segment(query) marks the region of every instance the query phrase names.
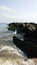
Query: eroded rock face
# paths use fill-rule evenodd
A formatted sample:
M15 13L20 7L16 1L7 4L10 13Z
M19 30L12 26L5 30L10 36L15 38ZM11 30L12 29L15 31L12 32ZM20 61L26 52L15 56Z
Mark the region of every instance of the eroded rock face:
M26 34L26 36L34 38L37 38L37 24L27 23L26 25L25 23L25 27L24 31Z
M26 36L27 37L32 38L37 40L37 24L33 23L10 23L9 26L9 30L16 29L18 34L21 33L25 33L27 35L24 35L24 40ZM34 39L34 41L35 41L35 40Z
M21 33L23 30L24 34L25 32L24 39L23 41L16 36L13 37L13 40L16 46L20 48L22 51L26 52L26 53L29 58L33 57L31 58L36 57L37 57L37 51L36 53L37 49L37 24L29 23L25 23L21 25L23 25L23 26L21 30L22 30Z
M24 29L22 30L28 30L33 31L37 30L37 24L33 23L12 23L8 24L9 28L22 29L20 30Z

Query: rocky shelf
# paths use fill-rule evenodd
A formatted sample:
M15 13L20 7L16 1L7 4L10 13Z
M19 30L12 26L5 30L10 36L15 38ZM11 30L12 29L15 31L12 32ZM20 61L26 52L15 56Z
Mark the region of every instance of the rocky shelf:
M19 34L23 33L22 34L24 33L23 40L22 40L16 35L17 36L13 36L13 41L15 45L19 48L25 53L26 53L29 58L37 57L37 24L33 23L13 23L9 24L10 28L12 26L16 28L14 29L16 29L18 34L21 33Z

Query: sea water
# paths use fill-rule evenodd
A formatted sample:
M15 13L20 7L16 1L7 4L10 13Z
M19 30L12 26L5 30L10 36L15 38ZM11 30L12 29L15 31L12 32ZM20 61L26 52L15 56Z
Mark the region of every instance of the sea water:
M0 23L0 65L34 65L34 62L30 59L28 59L27 55L23 53L20 49L15 46L13 42L13 36L16 34L16 30L15 32L13 31L8 31L8 24L2 23Z

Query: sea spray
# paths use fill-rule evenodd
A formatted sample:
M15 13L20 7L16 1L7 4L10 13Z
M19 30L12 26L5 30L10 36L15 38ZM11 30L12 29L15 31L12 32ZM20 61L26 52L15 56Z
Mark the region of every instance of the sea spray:
M7 29L7 24L1 24L1 26L0 26L0 65L35 65L34 62L32 59L29 59L27 57L26 54L23 53L21 50L14 45L14 43L13 43L13 35L15 35L16 34L16 31L15 32L12 32L12 31L8 31L8 29ZM4 28L3 28L4 25ZM6 25L6 26L5 25ZM5 28L5 29L4 28Z
M3 46L5 47L1 47L0 52L0 65L34 65L33 61L31 59L27 59L26 61L26 58L22 56L23 55L19 53L17 49L15 49L10 46Z

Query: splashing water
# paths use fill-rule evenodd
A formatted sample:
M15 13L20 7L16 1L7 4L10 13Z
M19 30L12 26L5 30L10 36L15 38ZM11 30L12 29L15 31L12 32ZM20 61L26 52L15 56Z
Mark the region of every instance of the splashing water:
M7 28L3 27L5 28L4 31L2 29L2 33L0 30L0 65L35 65L33 60L32 59L28 59L26 55L26 53L24 56L23 52L14 45L12 39L13 41L13 35L16 34L16 31L14 32L13 33L8 31ZM6 31L5 32L5 30L6 30Z
M31 59L27 60L25 60L27 59L23 57L22 54L19 53L17 49L15 49L10 46L5 46L1 48L0 51L0 65L34 65L33 61Z

